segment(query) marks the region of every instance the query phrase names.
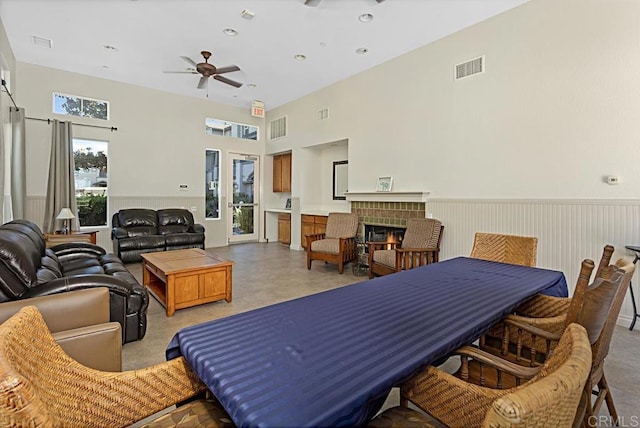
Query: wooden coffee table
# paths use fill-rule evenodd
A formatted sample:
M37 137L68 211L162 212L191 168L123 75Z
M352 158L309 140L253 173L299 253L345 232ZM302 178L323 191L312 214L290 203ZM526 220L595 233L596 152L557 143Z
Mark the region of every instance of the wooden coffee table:
M142 254L143 264L143 284L149 291L166 309L166 316L172 316L176 310L225 299L228 303L232 301L232 266L234 262L204 251L200 249L185 249L171 251L148 253Z

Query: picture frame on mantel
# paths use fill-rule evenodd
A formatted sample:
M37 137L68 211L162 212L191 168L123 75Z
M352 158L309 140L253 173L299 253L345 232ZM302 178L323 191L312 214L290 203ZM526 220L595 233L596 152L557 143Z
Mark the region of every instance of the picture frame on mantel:
M393 177L379 177L377 178L376 191L379 192L391 192L392 187Z

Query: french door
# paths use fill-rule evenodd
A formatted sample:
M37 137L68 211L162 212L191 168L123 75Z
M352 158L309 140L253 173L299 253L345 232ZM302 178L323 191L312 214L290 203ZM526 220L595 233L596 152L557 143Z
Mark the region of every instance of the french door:
M245 155L230 153L228 157L229 161L228 176L227 182L229 187L227 193L229 197L228 207L230 211L228 217L228 242L233 243L251 241L258 241L259 212L258 208L259 170L259 161L257 156Z

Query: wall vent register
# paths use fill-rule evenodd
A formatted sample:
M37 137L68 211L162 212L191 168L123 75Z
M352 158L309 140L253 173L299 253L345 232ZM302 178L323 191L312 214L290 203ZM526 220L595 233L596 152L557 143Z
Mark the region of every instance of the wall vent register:
M455 80L457 80L477 74L484 73L485 69L485 60L484 56L480 56L480 57L461 63L455 65Z

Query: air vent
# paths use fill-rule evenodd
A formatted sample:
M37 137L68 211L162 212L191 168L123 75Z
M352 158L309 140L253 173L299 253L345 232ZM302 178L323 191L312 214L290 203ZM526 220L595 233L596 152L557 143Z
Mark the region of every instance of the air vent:
M281 138L286 137L286 116L281 117L270 122L270 140L273 140Z
M455 66L455 80L457 80L477 74L483 73L485 70L485 60L484 56L482 56L456 65Z
M45 38L33 35L32 38L33 42L36 46L48 48L52 48L52 40L50 39Z
M328 107L324 109L318 111L318 120L324 120L328 119L329 115Z

